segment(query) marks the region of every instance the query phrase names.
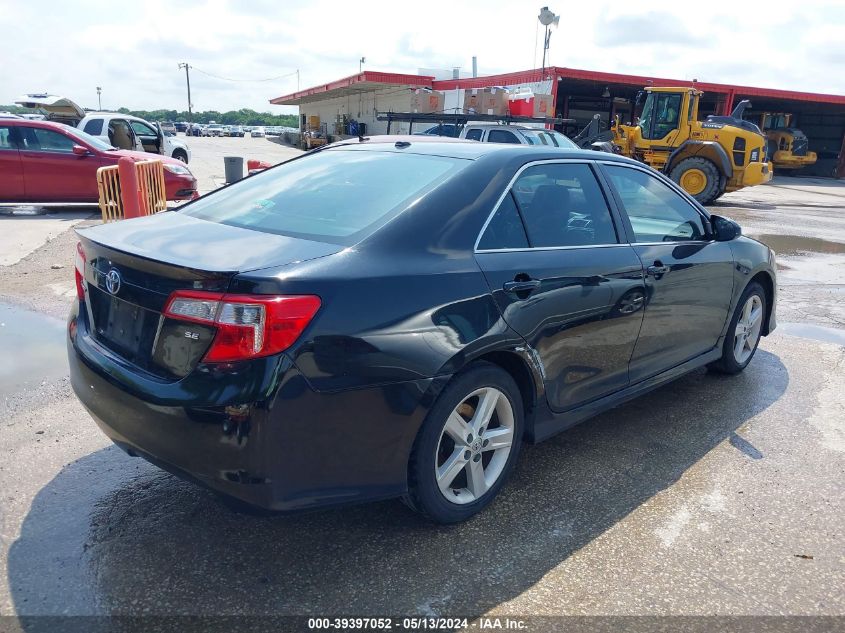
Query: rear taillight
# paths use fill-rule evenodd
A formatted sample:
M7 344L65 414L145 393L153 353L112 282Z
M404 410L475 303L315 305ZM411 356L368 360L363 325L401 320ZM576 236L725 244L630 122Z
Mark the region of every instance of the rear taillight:
M85 273L86 257L82 244L79 241L76 248L75 263L75 278L77 294L79 300L82 301L85 299L84 278Z
M280 296L254 295L236 295L195 291L176 291L170 296L164 311L165 316L174 319L211 325L217 328L214 339L203 360L207 362L228 362L265 356L281 352L291 346L311 321L321 304L319 297L310 295Z

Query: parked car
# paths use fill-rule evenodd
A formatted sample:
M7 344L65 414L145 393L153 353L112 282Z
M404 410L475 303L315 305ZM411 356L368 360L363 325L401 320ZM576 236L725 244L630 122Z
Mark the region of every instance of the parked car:
M161 128L165 133L169 133L173 136L177 136L177 128L175 123L171 122L164 122L159 124Z
M45 121L32 121L21 119L0 120L0 202L98 202L97 168L116 164L121 157L127 156L136 160L160 159L164 162L166 194L168 200L188 200L197 196L197 181L187 167L179 160L163 156L155 157L147 153L118 149L101 140L68 125Z
M224 136L227 130L227 126L220 124L215 123L211 123L206 126L204 131L206 136L212 136L217 137Z
M203 125L198 123L192 123L187 125L185 132L186 136L203 136Z
M250 136L254 138L259 137L264 137L265 135L265 131L263 127L255 127L250 131Z
M488 505L503 486L524 441L537 442L704 365L734 375L750 363L761 337L775 329L776 276L773 252L765 245L742 236L736 222L710 214L669 179L636 161L604 153L412 136L384 136L334 143L216 191L175 212L78 230L77 293L67 327L71 385L100 428L122 449L252 506L288 510L403 496L411 507L443 524L466 519Z
M190 124L187 122L176 122L175 125L177 132L181 132L185 133L187 130Z
M516 125L483 124L467 123L460 134L460 138L477 141L499 143L537 145L543 145L573 149L578 149L577 145L564 135L554 130Z
M231 137L245 137L245 132L241 126L234 125L230 125L227 129L227 135Z
M24 117L5 111L2 112L0 112L0 119L21 119Z
M44 112L48 120L73 126L117 148L164 155L177 159L187 164L191 157L190 149L185 143L174 136L168 137L164 134L161 125L150 123L141 118L126 114L107 112L87 112L71 100L60 96L41 94L30 94L15 101L24 107L37 108Z
M460 132L460 126L453 124L438 124L423 131L414 133L417 135L426 135L448 137L457 138Z

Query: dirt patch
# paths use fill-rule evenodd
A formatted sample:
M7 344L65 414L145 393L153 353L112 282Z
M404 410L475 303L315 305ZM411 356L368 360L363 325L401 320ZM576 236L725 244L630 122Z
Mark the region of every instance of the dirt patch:
M7 302L63 319L67 316L70 302L75 295L74 266L73 254L78 239L74 230L69 229L49 241L15 264L8 266L0 266L0 301ZM76 225L77 228L98 224L100 220L87 220Z

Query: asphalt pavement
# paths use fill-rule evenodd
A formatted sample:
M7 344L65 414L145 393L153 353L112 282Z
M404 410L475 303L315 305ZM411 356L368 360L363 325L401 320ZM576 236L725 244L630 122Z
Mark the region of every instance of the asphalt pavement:
M63 319L72 292L73 231L64 231L0 271L0 351L14 369L0 373L0 616L125 614L496 615L845 615L845 300L845 186L832 181L778 178L774 184L725 195L711 210L739 220L747 233L772 244L779 253L781 327L764 341L747 371L732 378L699 371L523 452L513 477L491 508L463 525L436 527L394 501L281 517L256 517L233 513L210 493L113 448L74 398L65 375ZM232 147L264 139L191 139L195 166L210 164L209 179Z

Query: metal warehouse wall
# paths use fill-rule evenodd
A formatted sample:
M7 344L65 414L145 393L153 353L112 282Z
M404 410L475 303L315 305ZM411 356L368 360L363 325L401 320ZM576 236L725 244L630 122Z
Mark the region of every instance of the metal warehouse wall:
M329 134L334 134L334 125L338 116L348 115L352 119L367 125L367 134L385 134L387 129L387 122L376 121L376 111L387 111L408 112L410 107L411 91L408 87L387 87L374 91L368 91L304 104L300 106L299 111L307 116L318 115L322 123L327 123ZM391 129L391 133L408 133L408 123L394 124Z

